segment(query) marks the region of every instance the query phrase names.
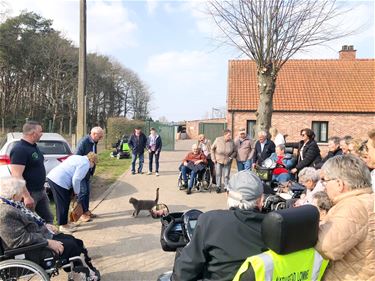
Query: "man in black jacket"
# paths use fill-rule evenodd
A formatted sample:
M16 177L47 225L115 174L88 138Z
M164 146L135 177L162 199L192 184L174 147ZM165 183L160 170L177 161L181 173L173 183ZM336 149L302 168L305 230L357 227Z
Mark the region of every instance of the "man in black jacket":
M258 134L258 140L255 145L255 149L253 157L253 169L257 164L261 165L263 161L271 156L271 154L275 152L275 145L273 141L267 138L267 133L264 131L259 131Z
M322 160L321 162L315 165L316 170L317 169L320 169L327 160L335 156L342 155L343 153L341 148L340 147L340 138L337 136L333 136L328 139L328 148L329 150L327 154Z
M233 175L228 184L228 202L229 210L215 210L207 212L199 216L191 242L182 250L181 254L175 261L173 276L172 280L213 280L217 281L232 280L236 272L247 257L261 253L265 246L261 237L261 224L265 215L260 212L263 204L263 186L261 181L254 173L247 170Z

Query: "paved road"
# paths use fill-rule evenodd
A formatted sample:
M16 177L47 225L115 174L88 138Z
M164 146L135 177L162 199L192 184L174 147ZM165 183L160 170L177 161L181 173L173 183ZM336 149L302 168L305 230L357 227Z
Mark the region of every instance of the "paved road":
M146 212L142 213L136 219L131 216L133 209L128 202L130 197L134 197L138 199L154 199L156 187L160 188L159 202L167 204L171 211L184 211L188 209L195 208L205 211L213 209L226 209L226 195L206 192L194 193L188 196L185 192L179 191L177 187L178 167L179 163L191 147L192 140L177 141L176 151L162 151L160 165L160 176L150 175L132 175L127 170L111 187L106 194L94 201L91 206L96 206L94 212L100 216L93 221L80 226L75 236L83 240L93 258L94 265L100 270L104 281L123 280L121 281L156 280L158 275L172 268L174 257L174 253L163 252L160 246L160 221L152 219ZM148 163L146 161L144 171L147 172Z

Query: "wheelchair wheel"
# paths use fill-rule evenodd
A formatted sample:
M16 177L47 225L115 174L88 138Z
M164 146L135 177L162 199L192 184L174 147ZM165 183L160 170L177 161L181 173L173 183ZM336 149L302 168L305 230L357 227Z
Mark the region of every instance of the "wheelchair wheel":
M49 281L50 279L45 270L35 263L31 261L27 260L17 260L11 259L13 260L7 260L0 262L0 280L5 281L27 280L34 281Z
M178 179L178 186L180 190L184 189L183 184L182 176L180 175Z

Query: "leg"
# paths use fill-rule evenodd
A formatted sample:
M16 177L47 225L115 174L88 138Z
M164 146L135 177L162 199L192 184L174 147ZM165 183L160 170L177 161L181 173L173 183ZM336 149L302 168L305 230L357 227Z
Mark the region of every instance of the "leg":
M244 166L244 162L240 161L237 160L237 166L238 172L239 172L245 169Z
M225 189L226 189L228 184L230 175L231 165L232 162L230 160L230 162L225 165L224 165L223 169L224 185Z
M32 198L34 199L35 203L35 212L41 217L49 224L53 224L53 222L54 218L52 213L51 212L49 205L50 202L45 190L43 188L43 190L36 192L32 192Z
M212 184L216 184L216 180L215 165L211 159L208 159L208 165L210 169L211 179L212 177Z
M79 201L82 205L83 211L84 213L88 211L89 209L89 188L90 190L89 183L89 179L86 179L86 178L81 181L80 193L78 195L78 203Z
M289 173L283 173L281 174L276 177L276 181L281 182L286 182L290 180L291 179Z
M56 211L57 221L58 225L66 225L68 222L68 217L70 198L70 191L66 189L61 187L52 181L48 179L49 184L51 188L56 206Z
M155 170L157 174L159 171L159 163L160 151L159 153L155 154Z
M153 157L155 153L156 152L149 152L149 172L152 172L152 167ZM156 154L155 156L155 163L156 161ZM156 170L157 172L157 169Z
M216 180L217 188L220 189L221 187L221 183L222 169L223 165L219 163L216 163L215 167L216 173Z
M182 176L184 183L185 184L187 184L188 178L187 174L190 172L190 169L183 165L181 168Z
M139 162L138 173L142 173L142 171L144 160L144 153L140 153L139 156Z
M244 169L247 170L251 169L252 164L252 160L250 159L248 159L244 164Z
M134 173L135 173L135 165L137 158L137 154L133 152L132 153L132 157L131 168L131 172Z
M62 242L64 247L64 250L61 256L63 258L68 259L71 257L78 256L82 253L84 246L82 240L77 239L70 235L69 235L61 233L58 234L53 236L53 239Z
M197 172L196 172L192 170L190 176L189 184L188 185L188 189L192 189L193 186L197 176Z

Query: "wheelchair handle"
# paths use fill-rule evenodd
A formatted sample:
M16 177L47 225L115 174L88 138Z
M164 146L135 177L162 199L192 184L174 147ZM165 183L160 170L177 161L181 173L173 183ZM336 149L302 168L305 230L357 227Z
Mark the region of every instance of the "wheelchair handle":
M168 235L171 230L175 225L174 221L169 224L168 225L163 233L163 238L168 245L172 248L177 248L175 249L186 246L187 243L185 242L177 242L171 241L168 237Z

